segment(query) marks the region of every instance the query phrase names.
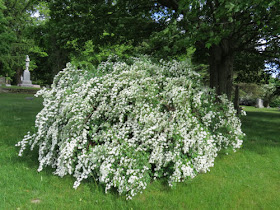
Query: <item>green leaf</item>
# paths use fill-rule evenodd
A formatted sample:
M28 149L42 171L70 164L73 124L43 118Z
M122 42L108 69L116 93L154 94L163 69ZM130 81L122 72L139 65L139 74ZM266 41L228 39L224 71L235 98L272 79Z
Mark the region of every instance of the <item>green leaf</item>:
M110 36L110 33L106 32L103 32L103 36Z
M205 46L207 49L211 49L209 48L213 45L210 43L206 43Z
M190 47L188 48L187 49L187 57L190 57L195 53L196 49L195 47Z

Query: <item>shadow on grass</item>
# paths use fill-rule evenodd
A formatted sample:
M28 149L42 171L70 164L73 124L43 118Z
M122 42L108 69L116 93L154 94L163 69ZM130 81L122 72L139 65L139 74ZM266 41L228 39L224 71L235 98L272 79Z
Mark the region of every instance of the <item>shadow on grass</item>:
M13 164L17 164L24 165L34 171L37 171L38 167L39 167L38 154L38 147L37 147L33 149L35 150L30 151L29 149L25 150L22 157L15 155L10 158L11 163ZM78 189L85 185L90 188L91 192L97 192L102 194L105 195L105 185L101 183L99 183L97 178L92 176L90 176L90 177L82 181L80 186L76 189ZM45 176L49 176L50 177L54 176L60 178L58 177L60 176L52 174L55 172L56 168L52 168L51 166L46 166L48 167L44 167L42 171L38 172L37 172L39 177L41 172ZM76 178L71 175L68 174L63 177L67 179L68 180L64 182L69 182L73 187L75 180L76 182ZM112 189L108 191L110 192L111 196L115 196L115 198L119 198L119 194L116 189L112 188ZM120 196L124 198L122 199L125 200L125 196ZM75 191L74 187L72 191Z
M255 112L247 111L247 116L242 118L242 129L247 135L244 141L243 149L258 152L256 153L263 154L269 151L269 147L280 147L280 112Z

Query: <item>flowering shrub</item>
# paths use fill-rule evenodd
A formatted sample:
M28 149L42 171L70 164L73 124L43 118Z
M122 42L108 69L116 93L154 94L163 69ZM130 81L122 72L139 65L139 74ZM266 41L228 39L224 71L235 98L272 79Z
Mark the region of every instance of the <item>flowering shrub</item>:
M121 62L106 62L99 65L97 71L103 73L95 76L88 72L76 69L70 64L55 77L51 90L41 89L37 94L44 98L44 109L37 115L35 125L37 131L33 134L28 133L16 146L20 146L19 157L28 146L32 151L36 145L39 149L39 172L46 166L51 166L56 169L54 174L61 176L71 174L76 178L74 188L78 187L82 180L93 177L105 185L105 192L112 188L116 188L120 194L125 194L129 200L135 195L143 190L152 179L166 177L170 186L177 182L181 182L188 178L193 178L199 173L207 172L214 164L215 157L222 148L230 148L234 150L241 147L243 134L241 130L241 122L235 115L233 104L227 100L225 96L216 96L213 90L202 86L200 79L200 75L192 71L190 65L186 62L173 62L154 64L149 60L136 59L132 65Z

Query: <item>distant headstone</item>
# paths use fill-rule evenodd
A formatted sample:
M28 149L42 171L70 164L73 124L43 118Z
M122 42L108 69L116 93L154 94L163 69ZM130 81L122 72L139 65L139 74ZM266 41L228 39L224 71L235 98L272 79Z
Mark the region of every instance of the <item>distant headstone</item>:
M28 69L29 68L29 64L30 60L28 54L26 57L26 68L23 73L23 75L22 84L19 86L29 87L33 87L32 83L30 79L30 73Z
M256 108L264 108L263 101L262 99L258 98L256 101Z

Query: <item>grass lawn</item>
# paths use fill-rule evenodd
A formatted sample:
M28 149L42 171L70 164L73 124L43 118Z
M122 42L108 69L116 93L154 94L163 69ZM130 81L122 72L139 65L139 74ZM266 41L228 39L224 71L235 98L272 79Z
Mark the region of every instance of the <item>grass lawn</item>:
M216 158L215 166L208 173L198 175L195 179L178 184L173 190L161 181L157 181L150 184L143 194L138 195L131 201L126 201L124 196L120 196L113 192L105 194L103 188L92 180L84 181L75 191L72 187L75 179L69 176L62 178L52 175L52 169L46 169L39 173L37 171L38 164L36 151L28 152L21 158L17 156L18 149L14 146L34 125L35 117L42 107L42 100L37 98L30 100L31 95L17 94L0 94L0 209L280 209L280 111L276 109L257 109L250 107L245 107L248 116L242 118L244 131L247 135L242 149L228 155L221 154Z
M40 90L40 88L30 87L17 86L11 85L13 86L6 86L2 85L1 87L3 88L12 89L16 89L31 90Z

